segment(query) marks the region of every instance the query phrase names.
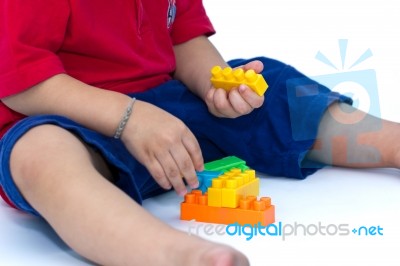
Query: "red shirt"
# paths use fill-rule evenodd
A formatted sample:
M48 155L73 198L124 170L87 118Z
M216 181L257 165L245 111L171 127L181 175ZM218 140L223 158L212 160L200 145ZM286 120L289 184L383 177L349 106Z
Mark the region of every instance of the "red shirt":
M176 68L172 45L181 43L203 34L210 35L214 30L206 14L201 0L120 0L116 1L102 0L51 0L43 1L2 0L0 6L0 98L19 93L56 74L66 73L84 82L99 87L126 93L142 91L151 88L171 79L170 74ZM23 117L0 103L0 137L5 133L6 129ZM173 10L176 1L176 17L172 24Z
M0 5L0 98L19 93L57 74L64 73L89 84L102 88L126 93L144 91L171 79L170 73L175 69L173 45L182 43L200 35L210 35L215 32L206 14L201 0L120 0L116 1L104 0L49 0L45 1L3 0ZM0 139L7 130L24 116L8 108L0 100Z

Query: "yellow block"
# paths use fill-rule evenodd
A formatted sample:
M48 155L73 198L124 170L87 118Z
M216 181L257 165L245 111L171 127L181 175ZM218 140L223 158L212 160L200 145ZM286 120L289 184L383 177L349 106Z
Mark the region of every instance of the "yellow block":
M214 66L211 70L211 82L215 88L221 88L228 91L233 88L238 86L242 84L246 85L254 91L260 96L264 94L268 87L267 83L261 74L257 74L254 70L247 70L246 73L243 69L239 68L234 70L229 67L223 69L219 66Z
M208 196L208 206L220 207L222 206L221 201L221 189L223 186L223 179L218 178L214 178L213 180L212 178L212 186L208 188L207 192Z
M240 199L246 198L248 196L253 196L257 197L259 194L259 178L255 178L255 171L249 170L242 172L235 169L225 173L219 177L212 180L212 186L208 188L208 206L235 208L239 206Z

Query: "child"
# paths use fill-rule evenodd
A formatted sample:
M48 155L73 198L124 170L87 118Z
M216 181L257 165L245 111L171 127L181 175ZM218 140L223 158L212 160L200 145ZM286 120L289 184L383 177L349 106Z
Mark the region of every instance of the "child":
M315 163L362 167L399 167L399 157L395 139L399 125L369 116L363 118L363 123L357 123L364 114L345 103L352 103L349 98L336 94L308 79L291 67L267 58L230 61L231 66L252 69L264 75L270 86L265 95L260 97L244 85L228 93L219 88L211 88L209 71L213 65L228 65L207 39L214 31L200 0L110 1L90 1L44 0L33 3L17 0L3 0L0 7L0 32L3 39L0 43L0 115L0 161L0 192L9 205L44 218L72 248L90 260L103 265L248 265L247 257L232 248L203 240L172 229L149 214L140 205L142 200L173 188L181 196L187 192L183 179L192 189L198 186L195 171L203 170L203 162L231 155L245 159L252 168L273 175L304 178L322 166ZM352 153L347 153L348 143L342 140L354 131L361 132ZM382 130L361 134L377 122L382 124ZM297 98L291 91L297 91L306 97ZM291 114L301 114L298 119L291 119Z

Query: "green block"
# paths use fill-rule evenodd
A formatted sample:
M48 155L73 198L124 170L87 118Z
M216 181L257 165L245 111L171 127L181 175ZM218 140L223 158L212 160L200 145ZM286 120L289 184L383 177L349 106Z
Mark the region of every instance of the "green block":
M238 158L238 157L233 156L229 156L215 161L209 162L204 165L205 169L205 170L212 171L224 171L222 172L228 171L233 168L238 168L242 170L242 171L250 168L247 166L245 161Z
M249 170L250 168L245 164L243 165L241 165L236 168L242 169L241 170L243 173L245 170Z

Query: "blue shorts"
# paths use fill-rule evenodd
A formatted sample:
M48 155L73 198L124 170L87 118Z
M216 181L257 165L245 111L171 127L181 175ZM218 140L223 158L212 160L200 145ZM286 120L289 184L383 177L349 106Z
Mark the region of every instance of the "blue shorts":
M140 100L151 103L169 112L182 120L192 131L199 141L205 161L215 160L230 155L234 155L246 161L251 168L263 173L276 176L283 176L301 179L313 173L322 166L304 168L305 156L315 140L320 119L329 105L336 101L351 103L351 99L333 92L305 76L292 67L275 60L264 58L254 58L262 61L265 69L262 73L269 85L265 95L265 101L263 106L249 114L235 119L218 118L209 113L204 102L192 93L179 81L173 80L145 92L131 95ZM145 168L131 156L121 141L98 133L88 129L66 118L52 115L41 115L26 118L19 122L4 135L0 142L0 183L9 199L20 209L33 214L39 215L25 200L14 183L10 173L9 162L11 150L18 139L31 128L44 124L54 124L71 131L96 150L101 153L115 173L115 184L139 203L145 199L164 192L153 179ZM229 61L233 67L241 65L251 60L238 60Z

